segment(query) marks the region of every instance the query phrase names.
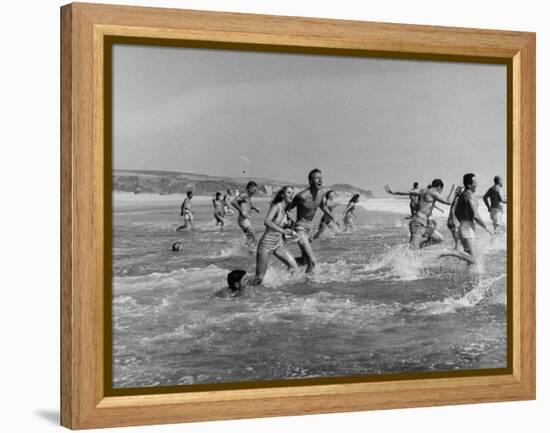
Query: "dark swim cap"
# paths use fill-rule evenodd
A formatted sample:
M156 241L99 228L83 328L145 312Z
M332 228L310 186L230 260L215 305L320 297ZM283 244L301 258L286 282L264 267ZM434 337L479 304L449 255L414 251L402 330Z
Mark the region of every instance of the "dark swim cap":
M235 286L236 283L240 283L246 273L246 271L242 270L234 270L230 272L229 272L227 276L227 282L229 287L232 291L239 290L241 289L236 287Z

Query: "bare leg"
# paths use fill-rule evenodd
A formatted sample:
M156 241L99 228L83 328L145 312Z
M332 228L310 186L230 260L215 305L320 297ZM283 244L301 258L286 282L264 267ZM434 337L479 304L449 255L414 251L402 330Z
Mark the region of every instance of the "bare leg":
M262 282L268 267L269 257L269 253L263 248L258 248L257 252L256 261L256 271L254 281L255 284L259 284Z
M320 237L325 231L327 226L322 221L319 226L319 228L317 232L313 237L313 239L316 239Z
M463 239L462 237L461 241L465 252L458 252L446 253L439 256L440 257L455 257L464 261L471 265L475 264L477 259L477 252L474 239Z
M302 252L302 258L306 260L307 264L306 273L310 273L316 265L316 259L312 249L311 245L307 236L301 236L298 244Z
M419 249L423 239L422 233L418 232L414 232L416 233L411 233L410 240L410 244L411 248L415 250Z
M275 251L274 250L274 255L293 271L299 270L298 269L298 265L294 258L290 253L288 250L287 250L282 246Z

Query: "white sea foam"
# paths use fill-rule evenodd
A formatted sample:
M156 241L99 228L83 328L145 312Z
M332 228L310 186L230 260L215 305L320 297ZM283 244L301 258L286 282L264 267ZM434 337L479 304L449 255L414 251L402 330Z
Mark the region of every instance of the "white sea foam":
M475 284L473 289L460 297L448 297L441 301L430 301L412 305L412 308L419 313L432 315L453 313L460 309L472 307L485 300L491 303L498 304L506 304L506 288L494 284L507 276L504 274L498 276L489 278L481 279Z
M255 247L248 246L244 238L234 242L230 245L224 247L217 253L212 254L207 256L207 258L215 259L222 258L237 257L255 255Z

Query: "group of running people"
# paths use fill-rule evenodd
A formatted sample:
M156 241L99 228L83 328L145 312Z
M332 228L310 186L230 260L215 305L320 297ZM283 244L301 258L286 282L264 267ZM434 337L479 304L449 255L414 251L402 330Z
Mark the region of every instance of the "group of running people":
M478 253L475 238L475 228L476 224L492 234L479 214L478 209L478 200L475 194L478 186L477 180L474 173L468 173L463 176L463 186L452 186L446 199L441 196L444 185L442 179L434 179L426 189L419 189L416 181L411 190L404 192L392 191L389 185L385 187L387 193L395 195L405 195L410 197L410 207L411 213L409 225L410 235L410 245L414 250L428 245L442 242L444 238L438 229L436 221L432 217L433 210L437 209L443 212L441 208L437 207L437 203L450 206L450 210L447 220L447 226L451 233L454 241L454 251L440 255L442 257L451 256L459 258L470 264L474 264L478 258ZM501 176L494 176L494 185L489 188L483 197L484 202L490 215L493 226L494 233L504 231L503 214L503 206L506 202L502 192L503 182ZM458 251L459 241L462 245L464 251Z
M264 220L265 230L258 242L251 221L252 212L261 213L252 203L252 197L257 193L258 185L253 181L248 182L245 191L233 197L230 188L222 199L218 191L212 200L216 224L224 228L224 218L231 213L230 205L238 211L237 222L246 237L248 247L256 246L256 270L253 279L244 278L246 272L241 270L231 271L227 277L229 293L238 293L247 284L257 285L262 283L266 273L270 256L274 255L292 271L296 271L300 266L306 266L306 273L312 272L317 262L311 243L313 239L319 238L328 229L336 232L341 228L333 212L336 206L334 190L323 191L322 171L313 168L308 175L309 186L296 194L292 186L284 186L274 196ZM469 173L463 176L463 187L453 187L446 198L441 196L444 185L442 179L434 179L428 187L421 190L415 182L411 190L403 192L394 191L388 186L384 187L389 194L410 196L410 247L415 250L431 244L440 243L444 239L432 214L434 209L442 210L436 203L451 206L446 225L451 232L455 243L455 251L440 255L457 257L473 265L478 257L475 240L475 224L490 232L478 212L478 202L475 194L478 185L475 174ZM496 175L493 185L483 197L496 232L504 229L502 204L506 202L502 193L502 178ZM193 223L192 201L193 193L189 191L181 206L181 214L185 223L176 230L191 228ZM360 195L354 193L343 213L343 223L346 231L354 230L354 211ZM294 257L285 246L289 240L297 242L301 252L301 257ZM313 220L319 208L322 214L317 232L313 234ZM290 211L296 207L296 220L290 216ZM172 249L179 250L182 242L176 242ZM457 249L460 240L464 251Z
M320 237L328 229L336 232L341 229L333 212L336 206L334 190L323 191L322 171L315 169L308 174L308 187L296 194L293 186L284 186L274 195L264 221L265 231L258 242L251 221L251 212L261 213L252 203L252 197L257 193L258 185L253 181L248 182L245 191L232 198L230 189L222 201L219 191L212 200L216 224L223 227L223 220L228 214L224 203L233 206L238 213L237 223L245 235L249 247L256 246L256 273L250 284L261 284L267 271L269 258L273 254L294 272L300 266L306 266L306 272L312 272L317 263L315 255L310 242ZM349 231L354 230L355 206L360 198L360 194L353 194L343 213L344 230ZM192 228L193 222L192 202L193 194L190 190L181 206L181 214L185 223L176 230ZM296 241L301 251L301 256L295 259L285 246L289 240ZM323 213L317 232L313 234L313 220L319 208ZM173 244L173 250L178 251L182 245L180 241ZM296 220L290 216L290 211L296 207Z

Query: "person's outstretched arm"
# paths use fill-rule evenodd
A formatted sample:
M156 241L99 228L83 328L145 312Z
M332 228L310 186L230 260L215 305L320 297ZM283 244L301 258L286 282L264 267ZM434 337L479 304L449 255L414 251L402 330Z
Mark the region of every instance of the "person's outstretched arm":
M385 185L384 188L386 192L393 195L408 196L416 196L420 197L422 195L420 192L414 191L401 192L397 191L392 191L389 185Z

